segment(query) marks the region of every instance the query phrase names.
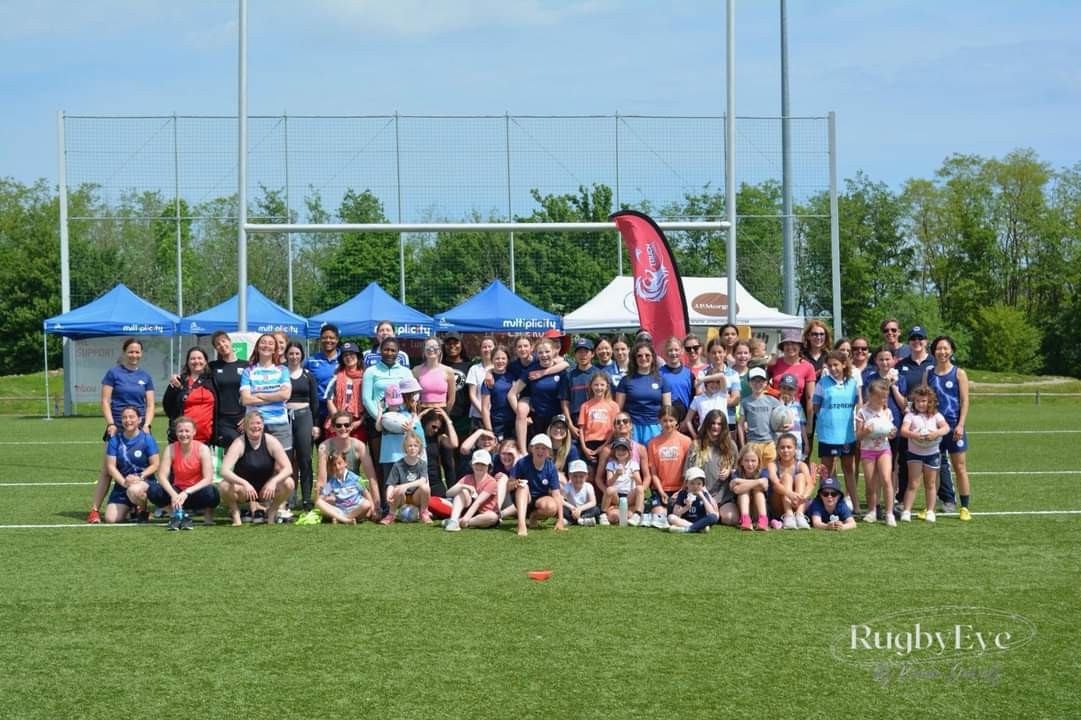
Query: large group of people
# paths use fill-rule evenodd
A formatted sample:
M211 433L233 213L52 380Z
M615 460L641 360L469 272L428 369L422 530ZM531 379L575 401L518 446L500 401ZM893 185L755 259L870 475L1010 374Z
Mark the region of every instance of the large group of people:
M880 343L865 337L831 339L829 327L815 319L802 331L785 330L772 354L760 339L741 339L738 327L727 325L705 343L696 334L656 340L649 335L565 339L552 330L541 337L517 336L509 347L484 336L474 363L462 358L463 340L457 333L425 339L421 361L412 364L388 322L380 323L370 349L342 341L333 324L322 327L318 352L306 358L304 346L280 333L260 335L247 362L237 359L229 334L217 332L209 340L217 358L198 346L187 351L182 369L170 378L161 404L170 422L163 451L151 433L156 398L153 378L140 367L142 344L136 337L124 340L120 360L102 380L105 452L88 522L149 522L153 506L171 530L192 529L194 512L210 525L223 505L233 526L249 523L343 524L441 521L446 531L513 525L521 536L550 518L556 528L618 524L680 532L705 532L717 524L748 530L851 529L863 523L911 523L916 492L922 483L927 506L915 517L936 523L936 497L963 521L970 520L967 445L968 380L954 363L955 341L912 326L903 344L898 320L884 320ZM864 476L864 505L857 494L859 470Z

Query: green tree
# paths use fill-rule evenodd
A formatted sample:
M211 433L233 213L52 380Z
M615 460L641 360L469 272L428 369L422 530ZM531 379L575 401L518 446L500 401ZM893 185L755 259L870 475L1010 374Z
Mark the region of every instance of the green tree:
M320 306L327 309L347 300L374 280L395 297L399 286L399 245L397 236L379 233L346 233L336 240L334 250L324 259L321 271L324 282L318 297ZM369 189L359 192L349 188L345 193L338 210L339 220L344 223L388 223L382 203Z
M1040 330L1028 322L1022 310L1001 302L978 310L975 322L971 362L974 367L1010 372L1031 373L1042 367L1042 359L1039 354L1042 339Z

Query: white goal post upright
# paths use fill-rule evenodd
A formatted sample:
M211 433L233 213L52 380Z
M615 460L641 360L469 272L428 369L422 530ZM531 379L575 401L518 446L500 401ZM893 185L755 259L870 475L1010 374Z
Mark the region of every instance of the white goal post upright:
M410 232L452 232L475 231L526 233L551 232L589 232L618 230L614 222L551 223L427 223L333 224L252 224L247 222L246 203L247 199L246 176L247 152L247 79L246 48L247 0L239 0L238 34L238 239L238 327L241 332L247 330L246 287L247 283L246 246L248 233L330 233L353 232L400 234ZM729 230L728 251L730 255L728 285L730 323L735 321L736 278L734 271L734 233L730 229L730 221L673 221L656 223L663 230L700 231L716 231ZM733 138L726 137L725 155L734 158ZM728 210L729 218L734 217L734 207ZM730 109L726 114L731 117Z

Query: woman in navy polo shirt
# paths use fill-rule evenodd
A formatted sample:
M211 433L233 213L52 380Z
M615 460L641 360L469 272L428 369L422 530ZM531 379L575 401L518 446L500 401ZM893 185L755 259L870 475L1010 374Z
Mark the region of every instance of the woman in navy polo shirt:
M638 341L635 345L631 361L631 369L618 386L614 398L618 406L629 414L634 424L633 439L644 446L661 431L658 416L661 406L672 406L672 394L667 379L658 373L656 354L650 341Z
M140 339L129 337L122 344L123 354L119 362L107 371L101 382L101 409L106 425L102 440L107 443L118 431L118 422L125 407L133 407L139 415L139 429L147 433L151 432L155 399L153 378L139 366L143 353L143 345ZM103 496L111 480L104 456L94 497ZM101 521L97 500L92 506L87 519L88 523L95 524Z

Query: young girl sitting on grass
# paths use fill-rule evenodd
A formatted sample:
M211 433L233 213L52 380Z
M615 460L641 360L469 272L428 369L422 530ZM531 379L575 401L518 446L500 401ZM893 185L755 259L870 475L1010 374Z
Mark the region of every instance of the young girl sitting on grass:
M426 463L422 456L422 440L416 432L410 430L404 433L402 445L405 456L393 463L385 479L386 491L386 498L390 510L379 523L386 525L392 524L395 520L397 511L405 504L411 504L419 507L421 523L431 524L432 520L428 507L430 495Z
M609 522L618 521L618 512L617 508L620 498L625 498L633 513L628 520L628 525L637 526L641 521L641 513L644 507L642 481L639 463L632 458L629 441L625 438L616 438L612 443L611 457L606 464L606 488L602 503L602 512Z
M867 512L863 520L872 523L877 520L877 503L881 495L885 503L885 521L888 527L896 527L896 520L893 513L894 495L892 476L892 453L890 441L896 434L892 414L888 406L889 383L882 379L876 379L871 382L867 395L867 403L856 415L857 438L860 443L860 454L866 486Z
M793 433L783 433L776 442L778 457L772 465L771 481L775 482L772 497L775 509L779 497L782 513L781 521L783 529L809 529L810 525L805 513L805 509L808 502L808 496L812 489L811 473L806 463L800 460L797 451L797 439Z
M505 483L506 477L501 475L499 480L491 474L492 458L487 449L475 450L471 459L472 474L466 475L447 491L447 497L454 499L450 517L444 523L444 529L451 532L457 531L464 527L482 528L496 525L500 519L497 502L500 479Z
M766 503L766 493L768 486L768 471L762 470L760 457L752 445L748 444L743 449L738 457L735 477L730 482L731 488L736 497L740 518L740 530L752 530L752 519L750 513L752 502L756 516L758 530L765 531L769 530L769 524Z
M926 510L918 516L930 524L936 521L934 509L940 465L940 440L950 431L948 423L938 411L937 398L933 390L925 385L919 385L910 394L911 409L907 412L902 422L901 435L909 441L906 459L909 479L903 498L902 522L911 522L911 508L915 498L917 482L922 473L925 494Z
M710 527L719 521L718 509L710 493L705 491L705 471L692 465L685 473L685 486L673 496L671 513L668 518L670 533L685 533L708 532Z
M370 512L373 506L373 499L366 483L355 473L348 469L348 462L344 453L332 452L327 460L328 475L325 482L321 487L315 505L323 515L331 518L334 524L355 524Z
M570 462L568 468L568 481L563 486L563 515L566 523L587 526L596 525L600 510L597 504L593 484L587 481L589 473L585 460L577 459Z

